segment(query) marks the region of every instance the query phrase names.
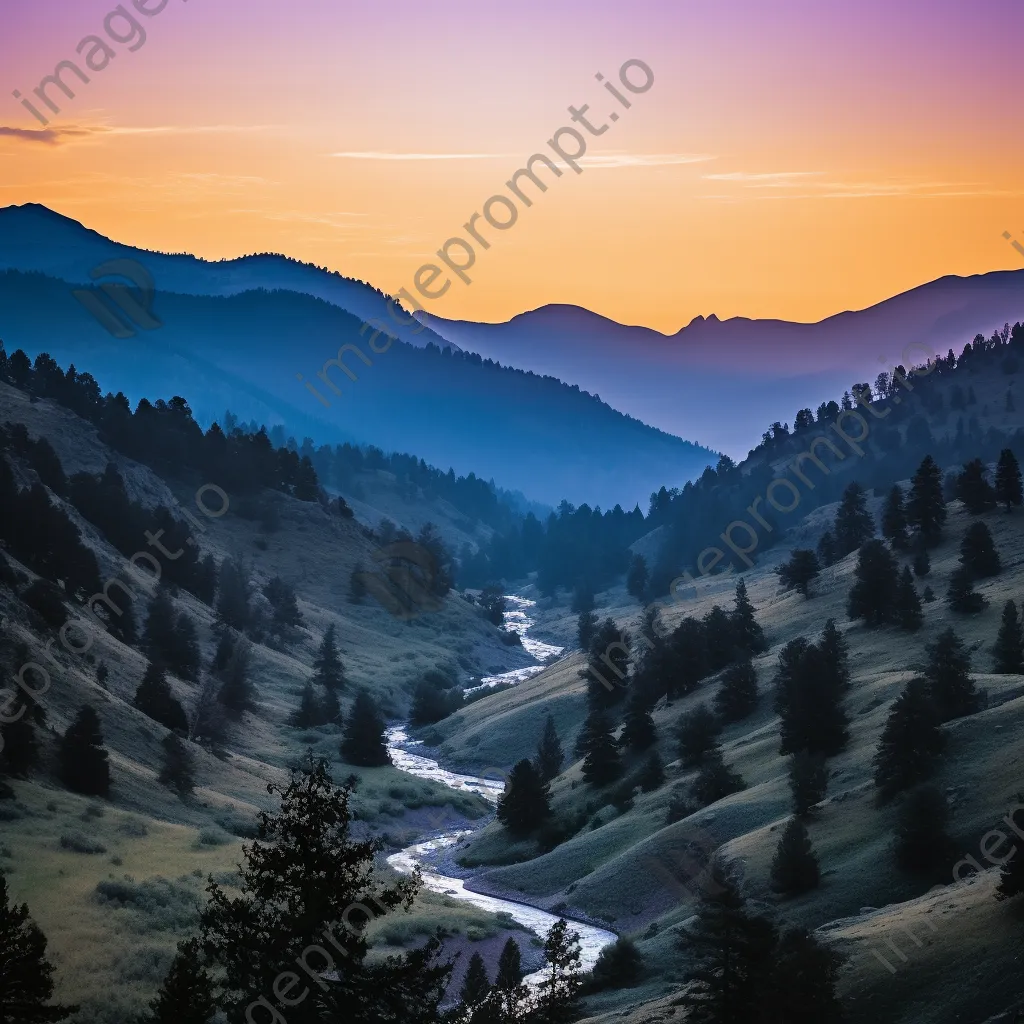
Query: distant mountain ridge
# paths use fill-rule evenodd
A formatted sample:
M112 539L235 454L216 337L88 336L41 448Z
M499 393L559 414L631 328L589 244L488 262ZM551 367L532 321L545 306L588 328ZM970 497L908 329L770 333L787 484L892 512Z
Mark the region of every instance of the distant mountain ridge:
M995 272L969 277L944 277L859 311L846 311L812 324L741 318L698 317L671 336L645 327L623 325L577 306L547 305L496 324L449 320L419 313L420 320L457 346L517 366L573 381L616 407L673 434L698 438L704 443L741 459L772 420L792 423L796 410L839 395L856 380L871 382L879 371L901 363L916 363L954 347L958 354L966 341L1024 318L1024 270Z

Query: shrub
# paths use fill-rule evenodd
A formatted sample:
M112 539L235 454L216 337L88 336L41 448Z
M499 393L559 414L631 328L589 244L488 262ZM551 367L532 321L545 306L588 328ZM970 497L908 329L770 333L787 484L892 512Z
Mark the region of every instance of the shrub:
M100 842L80 832L76 831L60 835L60 846L64 849L83 854L102 854L108 851L106 847Z
M221 829L208 827L200 830L195 841L196 848L207 847L216 847L228 844L232 841L230 836Z

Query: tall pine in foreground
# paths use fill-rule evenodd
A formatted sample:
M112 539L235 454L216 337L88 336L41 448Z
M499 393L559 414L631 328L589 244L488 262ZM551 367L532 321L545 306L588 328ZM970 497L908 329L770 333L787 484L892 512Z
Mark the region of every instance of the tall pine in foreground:
M491 985L484 960L479 953L474 953L470 959L460 992L460 1001L463 1007L468 1009L483 1001L491 990Z
M512 768L504 791L498 801L496 817L512 835L519 837L525 836L536 830L551 814L547 785L530 759L522 759Z
M388 752L385 737L385 723L374 700L366 691L360 691L357 695L350 712L341 745L341 756L347 763L362 767L376 767L392 763Z
M993 672L1000 674L1024 674L1024 632L1015 602L1009 599L1004 606L1001 624L993 649Z
M216 1011L213 981L204 968L198 940L194 938L181 942L167 975L156 998L151 1004L151 1013L145 1024L209 1024Z
M541 971L541 979L537 986L534 1006L529 1019L539 1024L568 1024L578 1017L578 1006L582 985L580 934L570 930L565 919L559 919L550 929L544 943L545 968Z
M54 987L52 978L53 967L46 958L47 938L29 915L27 904L10 904L6 876L0 870L0 1021L13 1024L27 1024L62 1021L78 1012L79 1006L50 1005Z
M59 751L62 781L70 789L81 794L107 797L110 787L110 771L108 761L109 755L103 744L103 738L98 715L90 705L84 705L60 742Z
M344 669L337 646L335 625L331 623L326 630L313 665L314 670L313 683L320 685L331 691L341 690L345 684L345 676Z

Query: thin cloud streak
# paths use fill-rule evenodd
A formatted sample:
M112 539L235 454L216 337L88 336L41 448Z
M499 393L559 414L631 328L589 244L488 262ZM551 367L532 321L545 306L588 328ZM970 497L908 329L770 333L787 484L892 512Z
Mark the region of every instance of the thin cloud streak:
M710 162L719 158L715 155L707 154L648 154L609 153L584 156L579 160L580 166L608 169L624 167L648 167L685 165Z
M334 158L385 161L413 161L504 159L509 157L513 154L475 153L392 153L373 151L346 151L328 154Z

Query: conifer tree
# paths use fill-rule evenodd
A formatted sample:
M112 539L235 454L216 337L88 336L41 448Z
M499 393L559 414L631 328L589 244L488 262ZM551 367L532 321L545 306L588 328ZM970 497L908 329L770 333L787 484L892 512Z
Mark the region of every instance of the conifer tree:
M982 522L975 522L968 528L962 540L959 560L975 579L981 579L998 575L1001 570L1001 563L990 532L986 524Z
M694 767L702 764L705 758L717 747L721 726L720 722L704 702L680 718L676 730L680 758L684 767Z
M146 621L141 640L142 649L151 660L155 659L165 663L174 647L174 635L176 616L174 606L169 594L164 587L160 587L149 604Z
M1017 842L1013 855L1001 866L1000 879L996 891L996 899L1001 901L1015 897L1024 892L1024 855L1021 844Z
M850 686L850 677L848 644L843 633L838 628L834 618L826 620L818 646L824 659L830 682L838 692L845 692Z
M290 715L289 723L297 728L308 729L324 724L323 709L310 681L304 685L299 707Z
M845 748L848 740L848 720L842 704L842 697L846 682L841 664L830 663L820 647L809 643L802 637L789 642L780 654L776 679L775 711L780 715L780 754L788 754L803 750L832 757Z
M497 806L497 818L509 832L516 836L526 836L536 830L551 815L548 788L534 764L528 759L522 759L513 767Z
M930 558L926 549L923 548L914 555L913 562L913 568L914 574L920 577L928 576L930 569Z
M663 763L657 751L653 750L648 756L637 775L637 780L643 792L652 792L663 786L665 779L665 775Z
M952 573L947 593L947 603L953 611L962 614L975 614L986 608L987 602L983 595L974 590L974 575L967 566L961 565Z
M894 485L888 495L883 509L881 526L883 536L890 544L894 550L904 550L908 543L906 510L903 491L898 485Z
M656 740L656 728L651 712L651 700L649 694L640 686L634 684L627 702L624 717L624 725L619 741L620 745L634 751L642 751L648 749Z
M136 691L133 705L141 712L169 729L187 732L187 720L181 704L173 695L162 664L157 661L150 661L147 666L143 678Z
M940 721L945 722L974 713L980 708L980 699L976 691L974 681L970 675L970 660L963 643L950 626L937 639L935 643L926 647L928 658L924 674L929 696L933 701Z
M832 532L827 529L820 538L816 549L820 561L822 565L827 567L833 565L837 558L835 542Z
M865 491L857 481L852 481L844 491L836 515L832 531L835 545L835 556L838 560L858 549L875 534L875 526L873 518L867 508Z
M924 679L916 678L909 681L891 709L882 733L874 760L874 779L880 802L886 802L898 793L912 787L930 776L945 745L945 737L940 728L939 717Z
M506 940L499 958L495 982L495 987L507 991L516 989L523 980L524 975L521 965L521 951L518 944L514 938L510 937Z
M1004 606L1001 625L993 649L993 672L1000 674L1024 674L1024 633L1014 600L1008 600Z
M618 628L610 616L599 625L591 640L586 668L581 671L581 676L588 681L588 698L592 706L607 707L625 698L631 640L630 633Z
M313 665L314 671L313 682L324 687L329 690L341 690L346 683L344 669L337 646L335 625L331 623L326 630Z
M626 584L627 592L642 604L646 593L649 577L647 562L641 554L634 554L629 566L626 577Z
M946 830L949 817L948 805L944 796L934 785L922 785L908 793L899 807L893 846L897 863L902 869L917 874L932 875L937 879L947 877L953 846Z
M580 649L588 653L590 648L598 622L597 617L592 611L582 611L579 615L577 627L578 638Z
M994 506L996 498L994 490L987 480L987 469L980 459L974 459L964 464L962 472L956 477L955 488L955 496L960 499L971 514L977 515L989 510Z
M1001 451L997 465L995 488L997 501L1005 506L1007 513L1024 502L1024 489L1021 472L1018 462L1012 450L1007 448Z
M71 726L67 730L60 743L61 779L70 790L87 795L107 797L110 787L110 774L107 751L104 747L99 719L94 709L88 705L83 705Z
M720 746L715 746L704 758L697 776L691 785L690 793L695 802L700 806L707 806L745 788L745 783L741 776L729 768L724 762Z
M251 665L248 640L241 636L233 639L230 635L230 630L225 630L214 659L215 673L222 684L217 696L218 701L234 715L240 715L254 704L255 694L249 676Z
M813 851L806 827L799 818L793 816L788 823L781 838L771 865L771 882L773 891L789 896L795 896L817 887L820 881L820 870L817 858Z
M620 936L615 942L604 947L599 955L592 972L593 988L599 989L631 987L639 981L643 968L643 959L634 942L626 936Z
M179 943L177 953L155 1000L150 1004L151 1012L145 1024L209 1024L216 1011L213 981L205 969L198 940L193 938Z
M483 958L479 953L474 953L470 959L460 992L460 1000L463 1007L468 1009L482 1002L490 992L492 987Z
M384 841L353 836L352 779L339 789L333 785L328 762L311 757L283 790L271 784L270 791L280 795L280 809L275 813L260 812L257 838L243 849L245 860L230 892L214 880L206 887L210 898L201 913L201 944L232 1023L266 1016L253 1006L273 992L276 981L305 961L320 978L301 1004L287 1011L288 1024L310 1024L315 1020L435 1022L452 965L435 963L439 944L432 938L425 947L375 963L367 963L368 944L364 929L369 919L412 905L419 886L416 878L398 878L392 885L379 880L375 863Z
M731 616L737 647L750 655L759 654L768 648L762 628L756 620L754 608L749 598L745 582L741 577L736 584L734 606Z
M775 928L764 918L752 915L747 911L735 878L717 857L712 863L710 884L702 890L695 923L680 930L677 943L692 964L687 973L688 988L677 1000L685 1007L687 1024L736 1024L760 1019L761 1002L770 984L772 968L772 953L776 939Z
M40 757L40 746L36 729L46 725L46 710L27 694L22 697L22 704L20 708L11 707L5 703L0 703L0 709L5 709L0 721L0 776L7 775L17 778L26 778L37 765ZM12 717L20 711L20 716L11 721L1 720Z
M906 506L906 516L909 525L915 529L925 546L935 546L941 538L942 529L947 513L943 496L941 471L933 458L929 455L924 459L915 473Z
M895 616L896 624L906 631L917 631L923 624L923 617L920 600L913 583L913 579L909 567L904 566L899 579L895 597Z
M347 763L363 767L375 767L392 763L385 739L385 723L373 698L365 691L360 691L357 695L350 711L341 746L341 756Z
M851 619L863 619L868 626L877 626L895 622L897 618L896 607L896 594L899 577L898 566L892 554L882 541L870 540L862 546L859 553L854 585L851 589L848 600L848 614Z
M612 736L613 726L607 714L599 708L595 708L589 713L587 726L588 738L587 747L582 769L583 778L590 784L596 786L604 786L618 778L622 773L622 765L617 746Z
M538 747L536 758L536 766L541 779L546 783L551 781L560 773L564 759L564 754L557 731L553 716L549 714L546 719L544 729Z
M536 991L536 1002L530 1016L538 1024L568 1024L578 1017L577 1011L582 988L581 951L579 934L569 929L568 924L564 919L559 919L548 932L543 948L546 965Z
M193 792L195 783L194 772L194 760L185 743L173 732L166 735L162 742L163 752L162 766L158 780L160 784L172 789L183 799Z
M756 709L758 701L758 689L757 674L749 658L726 668L722 675L719 688L714 698L715 712L724 723L732 723L746 718Z
M63 1021L78 1012L79 1006L55 1005L49 1004L55 987L52 978L54 968L46 958L47 939L30 915L26 904L11 904L6 877L0 870L0 1021L13 1024L28 1024Z
M788 777L793 803L793 813L799 817L806 817L812 808L824 799L827 789L828 772L826 760L822 754L812 754L805 751L798 751L790 757L788 765Z
M795 589L807 599L810 595L810 585L820 572L820 564L814 551L802 549L796 549L792 553L789 561L778 568L777 573L784 587Z
M527 1010L529 995L527 988L523 983L524 973L521 964L521 951L515 939L510 937L503 947L499 958L493 990L484 1005L479 1020L481 1024L505 1024L522 1020ZM474 1014L473 1024L477 1024L477 1018Z
M772 983L766 997L766 1019L791 1024L842 1024L846 1019L836 993L839 970L842 964L842 957L820 943L805 929L790 929L783 934L776 948L772 968Z
M171 640L171 646L167 652L167 664L169 669L180 678L194 682L198 677L201 661L197 630L191 619L185 612L180 612L177 617Z

